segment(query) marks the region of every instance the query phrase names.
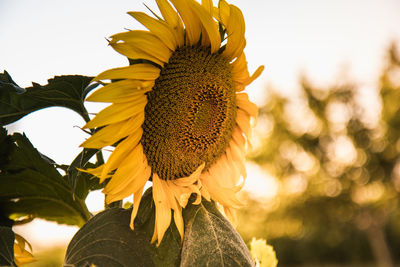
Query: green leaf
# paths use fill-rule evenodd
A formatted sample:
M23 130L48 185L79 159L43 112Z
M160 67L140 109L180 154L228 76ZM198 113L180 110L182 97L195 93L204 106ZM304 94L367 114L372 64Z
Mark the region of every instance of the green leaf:
M88 162L96 153L102 153L97 149L83 149L81 153L75 158L71 164L65 168L67 173L67 180L76 195L82 199L85 199L90 191L100 189L104 187L108 180L100 184L99 179L88 173L82 172L76 168L81 168L85 169L98 167L101 163L95 164Z
M149 243L154 230L155 210L150 187L143 196L135 223L135 230L129 229L129 222L132 209L111 208L95 216L83 227L75 235L68 247L64 266L74 267L95 265L100 266L158 266L162 267L177 266L254 266L249 252L245 244L239 235L225 218L217 209L214 202L209 202L205 200L199 205L188 204L183 213L185 224L185 232L183 248L177 228L172 220L159 247Z
M203 200L201 204L197 205L190 205L182 211L185 221L185 232L183 246L181 256L181 267L188 266L254 266L251 256L246 245L240 236L225 217L217 210L214 202L210 202Z
M12 146L6 158L6 164L0 164L0 205L5 216L10 217L26 216L28 215L54 221L59 223L82 226L91 216L83 200L75 196L74 198L72 189L57 170L51 160L41 154L34 148L25 135L15 133L11 136L7 136L4 128L0 129L0 140L3 140L0 146Z
M0 226L0 266L17 266L14 261L14 233L11 228L11 227Z
M48 84L43 86L36 83L31 87L23 89L13 82L8 72L0 73L0 125L5 125L18 120L24 116L30 113L44 108L57 106L69 108L81 115L85 121L89 120L88 114L83 104L85 96L98 84L88 86L92 79L91 77L76 75L56 76L55 78L48 80Z
M110 179L106 179L103 183L99 183L99 178L94 176L91 174L79 171L75 177L75 180L73 180L75 183L73 188L74 194L75 194L81 199L86 199L87 195L92 191L97 190L104 188L107 183ZM89 163L85 166L88 168L93 168L97 167L97 165L90 163ZM70 180L70 175L65 178ZM71 183L70 186L72 187Z
M86 169L91 168L95 168L102 164L99 160L96 164L87 161L97 153L101 153L101 151L97 149L83 149L81 153L75 158L71 165L56 165L57 168L62 170L67 174L63 177L70 185L75 195L82 199L86 199L87 196L90 191L98 190L104 188L107 183L110 179L106 179L103 183L99 183L99 178L92 175L88 173L79 171L77 168Z
M162 242L158 248L150 242L154 228L155 211L150 188L143 196L135 223L135 230L130 230L129 223L132 209L110 208L95 216L78 231L68 246L64 266L89 266L93 264L97 266L106 266L110 267L117 266L160 266L164 267L175 266L179 266L180 258L180 250L181 246L179 234L174 224L169 227Z
M1 146L0 153L0 169L2 169L5 165L9 163L9 156L13 148L13 144L12 137L7 135L6 130L1 127L0 132L0 148Z

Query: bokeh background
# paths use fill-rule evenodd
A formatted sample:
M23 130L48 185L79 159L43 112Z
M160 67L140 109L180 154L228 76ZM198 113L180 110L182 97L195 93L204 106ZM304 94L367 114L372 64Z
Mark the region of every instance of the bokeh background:
M400 175L400 1L396 0L246 0L229 1L240 7L245 17L247 43L246 52L250 71L254 71L259 65L265 65L266 69L260 78L247 88L251 98L260 108L260 115L254 134L253 150L249 155L249 174L242 198L249 204L239 212L238 230L247 243L254 237L265 239L275 247L280 266L391 266L400 263L400 216L399 209ZM35 1L21 0L0 0L0 71L7 70L21 87L27 87L33 81L43 84L55 75L74 74L93 76L107 69L126 65L127 61L108 46L105 38L124 29L143 28L125 12L135 10L148 12L142 1L130 0L107 1L103 0L70 1L48 0ZM25 132L36 148L60 164L69 164L80 151L78 146L88 136L78 128L85 122L71 111L59 108L53 108L36 112L7 127L9 131ZM38 258L47 260L29 266L58 266L67 244L78 228L58 225L37 220L13 229L31 242ZM98 191L89 195L87 203L92 212L103 209L103 197ZM87 104L88 112L95 112L101 107ZM150 0L144 3L153 10L158 11L156 5Z

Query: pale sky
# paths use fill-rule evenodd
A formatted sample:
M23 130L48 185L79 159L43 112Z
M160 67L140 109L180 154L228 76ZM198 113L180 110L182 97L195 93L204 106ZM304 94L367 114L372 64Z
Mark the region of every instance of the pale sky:
M230 2L240 7L246 19L247 56L250 71L254 71L259 65L265 65L266 69L261 77L248 88L251 99L261 104L267 83L288 93L296 91L298 77L301 72L307 73L311 80L320 83L334 83L338 73L345 72L368 89L372 90L381 66L383 56L391 40L400 41L400 0L236 0ZM137 10L147 12L143 2L155 11L158 11L152 0L139 1L129 0L106 1L102 0L69 1L47 0L36 1L26 0L0 0L0 71L7 70L21 87L27 87L33 81L43 84L55 75L78 74L94 76L100 72L113 67L125 66L127 61L107 45L105 38L126 28L135 29L140 26L125 12ZM58 162L68 164L81 151L78 147L86 136L77 126L83 126L83 120L73 112L58 108L54 108L37 112L21 120L18 124L10 126L9 130L24 131L33 144L43 153ZM47 227L46 233L41 222L26 229L19 229L21 233L30 233L33 244L37 247L43 247L43 243L54 244L52 240L69 240L76 229L68 230L58 226ZM254 179L249 184L249 188L257 188L257 183ZM97 202L89 204L95 209L99 209Z

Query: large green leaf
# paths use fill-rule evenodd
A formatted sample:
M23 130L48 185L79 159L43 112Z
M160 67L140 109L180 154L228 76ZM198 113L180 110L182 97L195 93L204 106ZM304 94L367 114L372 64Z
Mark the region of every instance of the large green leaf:
M88 114L83 104L85 96L97 85L88 86L93 77L76 75L56 76L55 78L48 80L48 84L43 86L36 83L31 87L24 89L20 87L15 83L7 72L0 73L0 125L5 125L13 122L32 112L45 108L57 106L69 108L77 112L87 121L89 120Z
M175 266L179 266L181 242L179 234L174 224L169 227L161 244L158 248L150 242L154 228L154 204L152 199L151 188L143 196L137 217L135 221L135 230L130 230L129 223L132 209L112 208L106 210L92 218L89 222L82 227L73 238L68 247L65 259L65 266L75 267L82 266L89 266L93 264L100 267L103 266L111 267L116 266L160 266L164 267Z
M68 247L64 266L77 267L94 265L99 266L158 266L162 267L179 266L254 266L249 251L241 238L231 225L217 209L214 202L209 202L205 200L199 205L188 204L183 213L185 224L185 236L182 244L180 237L173 220L164 237L159 247L149 243L154 229L155 209L150 188L144 194L135 223L135 230L129 229L129 220L132 209L111 208L97 215L88 222L74 237Z
M201 204L197 205L190 205L184 209L183 214L185 221L185 232L181 258L181 267L202 266L253 266L254 264L248 249L244 242L240 236L225 217L218 211L214 203L203 200Z
M14 247L13 249L14 241L14 233L11 228L12 227L0 226L0 266L16 266L14 260Z
M90 214L83 200L73 195L73 191L68 183L57 170L51 160L38 152L24 135L17 133L7 137L5 129L1 127L0 132L0 147L11 147L8 154L2 157L5 159L0 165L0 205L5 216L11 216L16 217L29 215L66 224L82 226L90 217Z

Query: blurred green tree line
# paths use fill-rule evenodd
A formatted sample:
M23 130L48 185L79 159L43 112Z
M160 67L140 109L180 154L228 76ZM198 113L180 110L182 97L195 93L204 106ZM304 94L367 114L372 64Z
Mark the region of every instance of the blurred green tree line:
M278 194L266 202L255 199L248 195L248 206L239 213L239 231L247 242L253 237L264 238L275 247L280 266L335 264L367 265L389 267L400 261L400 212L399 207L400 173L400 55L397 47L393 44L388 51L385 66L380 75L378 89L367 97L363 86L344 78L335 85L328 88L320 88L302 77L300 97L284 96L275 91L268 92L267 103L261 107L258 121L259 131L257 135L260 143L250 158L278 180Z

